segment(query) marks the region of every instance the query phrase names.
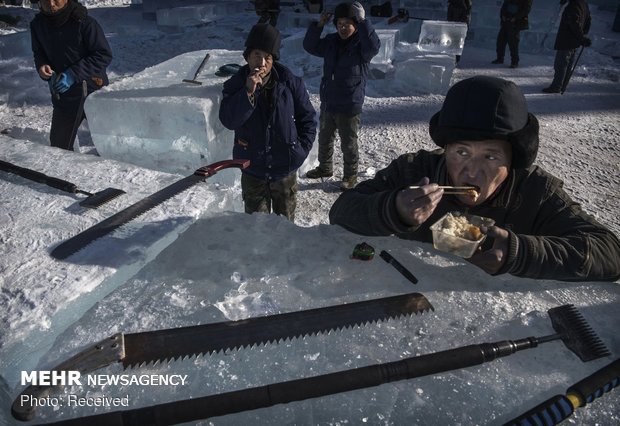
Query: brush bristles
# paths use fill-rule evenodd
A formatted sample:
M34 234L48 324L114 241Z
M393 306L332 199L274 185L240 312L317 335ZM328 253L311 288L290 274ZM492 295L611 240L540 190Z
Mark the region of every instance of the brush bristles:
M550 309L548 312L551 319L554 330L561 335L561 339L569 349L573 352L584 362L589 361L610 355L610 352L605 345L589 325L586 320L573 304L569 304Z

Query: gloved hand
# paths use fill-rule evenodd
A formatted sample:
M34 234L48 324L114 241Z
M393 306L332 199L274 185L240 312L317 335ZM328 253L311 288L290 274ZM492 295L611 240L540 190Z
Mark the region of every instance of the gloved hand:
M584 36L581 42L582 46L586 47L590 47L592 43L591 39L587 36Z
M53 89L57 92L61 94L66 92L75 83L76 79L74 74L69 70L67 70L59 75L56 81L53 85Z
M58 94L54 87L53 87L55 83L57 78L57 74L54 72L52 72L52 74L50 78L47 81L50 92L50 93L52 96L56 96Z
M363 7L359 2L356 1L351 4L351 12L353 16L350 17L355 20L357 23L361 22L365 20L365 11Z

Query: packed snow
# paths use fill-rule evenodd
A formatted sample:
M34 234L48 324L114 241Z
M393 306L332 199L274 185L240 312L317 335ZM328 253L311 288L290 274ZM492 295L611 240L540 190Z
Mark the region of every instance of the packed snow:
M339 193L340 155L336 149L336 177L322 181L301 178L295 224L275 215L243 214L237 170L225 170L155 208L62 262L48 255L57 244L211 162L231 154L232 146L216 120L217 85L225 80L212 77L216 64L243 61L239 54L250 27L257 19L248 1L236 13L212 14L191 26L172 29L144 17L141 7L122 0L90 0L83 2L105 30L115 56L109 70L112 85L88 100L89 115L107 98L130 103L148 89L160 98L138 111L145 120L159 108L171 110L159 139L150 136L130 146L131 132L112 134L123 122L114 122L108 131L92 123L81 130L75 154L47 146L51 108L47 85L39 79L33 66L26 31L34 9L2 6L0 12L23 17L16 27L0 28L0 159L76 183L79 188L94 193L110 186L127 192L95 210L78 205L86 196L71 194L0 171L0 424L22 424L11 417L10 405L21 390L20 371L47 370L87 347L117 332L128 333L238 319L335 305L412 292L423 293L435 311L322 335L129 369L116 364L96 371L100 374L187 374L188 384L176 386L79 386L62 389L57 395L128 397L131 409L382 363L478 343L553 334L547 310L565 304L574 303L611 352L611 356L584 364L559 340L478 366L381 386L205 420L199 424L227 425L248 424L501 425L620 357L618 283L566 282L521 279L510 276L492 277L462 259L435 250L432 245L386 237L365 238L328 224L327 212ZM473 40L466 40L459 67L448 69L451 83L475 75L496 75L518 83L541 124L541 143L537 164L564 180L566 190L594 217L619 235L620 187L620 68L613 52L620 36L610 30L615 12L592 5L594 45L585 50L565 95L541 94L552 78L553 51L547 48L555 33L549 28L526 38L519 69L490 65L495 56L493 40L484 46L484 32L497 23L488 19L497 2L480 0L474 3ZM429 118L439 109L447 86L422 83L397 68L423 61L413 43L396 40L391 64L376 63L376 78L369 82L360 135L361 178L370 177L402 153L434 147L427 131ZM303 30L282 17L282 34L294 37L283 48L282 62L303 75L317 111L321 61L306 55L294 41ZM567 424L620 424L617 389L576 411ZM368 262L350 258L355 245L365 241L379 251L387 250L420 280L415 286L377 256ZM109 407L65 407L39 407L35 420L47 422L122 409ZM185 87L180 80L193 77L197 65L208 51L213 62L200 78L204 87ZM554 23L558 8L543 6L534 22ZM195 134L180 135L184 125L207 128L203 147ZM441 20L436 9L419 9L418 15ZM102 103L97 116L121 119ZM178 152L155 152L174 138ZM428 57L430 65L444 64L445 56ZM303 170L316 164L314 151ZM156 140L157 150L144 144Z

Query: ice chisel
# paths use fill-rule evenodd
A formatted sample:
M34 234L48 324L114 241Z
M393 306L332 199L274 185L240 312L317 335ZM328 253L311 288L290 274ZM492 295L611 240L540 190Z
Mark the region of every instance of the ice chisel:
M51 177L37 171L21 167L5 161L0 160L0 170L10 173L15 174L32 181L44 184L68 193L75 194L83 194L88 196L78 204L88 208L96 208L109 201L125 193L125 191L114 188L107 188L101 191L95 193L91 193L80 189L73 183L55 177Z
M85 230L71 238L61 243L51 251L51 256L60 260L65 259L94 241L110 233L121 226L156 206L211 176L223 169L234 167L243 169L249 167L250 160L224 160L197 169L193 174L178 181L143 199L108 218Z
M54 371L78 371L85 373L120 361L126 367L173 360L180 358L260 345L353 327L413 314L422 313L434 309L428 300L419 292L320 308L241 320L170 329L127 334L119 333L88 348L55 367ZM28 386L15 400L12 407L13 416L21 421L33 418L36 405L22 404L22 394L25 400L31 401L46 397L56 388L49 386Z
M566 395L556 395L516 418L504 424L504 426L527 426L531 425L548 426L554 426L571 416L576 408L585 406L615 388L620 384L620 359L618 359L573 385L567 389Z

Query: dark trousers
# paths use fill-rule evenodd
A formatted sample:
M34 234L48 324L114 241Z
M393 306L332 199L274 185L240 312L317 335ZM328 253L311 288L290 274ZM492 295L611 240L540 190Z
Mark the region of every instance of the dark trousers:
M345 179L353 176L357 176L358 168L358 136L361 114L352 115L339 113L333 113L325 111L321 111L319 123L319 138L318 136L319 148L318 153L319 167L326 171L333 171L333 159L334 143L337 131L341 141L341 148L343 156L343 174Z
M274 213L284 216L291 221L294 221L296 205L296 194L298 190L297 179L297 173L295 172L280 180L272 182L265 181L252 176L246 173L242 173L241 181L242 195L245 207L245 212L250 214L254 212L271 213L272 208Z
M557 50L556 53L554 63L554 78L552 83L550 87L555 90L561 90L567 82L566 79L568 78L569 72L573 65L576 55L576 49L571 49L567 50Z
M497 38L496 49L497 59L503 60L505 56L505 51L506 45L508 45L511 57L511 64L519 64L519 50L520 32L512 23L503 23L500 28Z
M75 84L66 92L60 95L60 97L52 99L53 109L52 120L50 134L50 142L51 146L73 151L73 147L78 128L82 121L86 118L83 111L83 97L81 84Z
M77 129L85 117L83 111L80 118L76 120L78 112L79 104L73 109L63 109L56 107L53 110L52 121L50 133L50 142L51 146L73 151L74 142L77 133Z

